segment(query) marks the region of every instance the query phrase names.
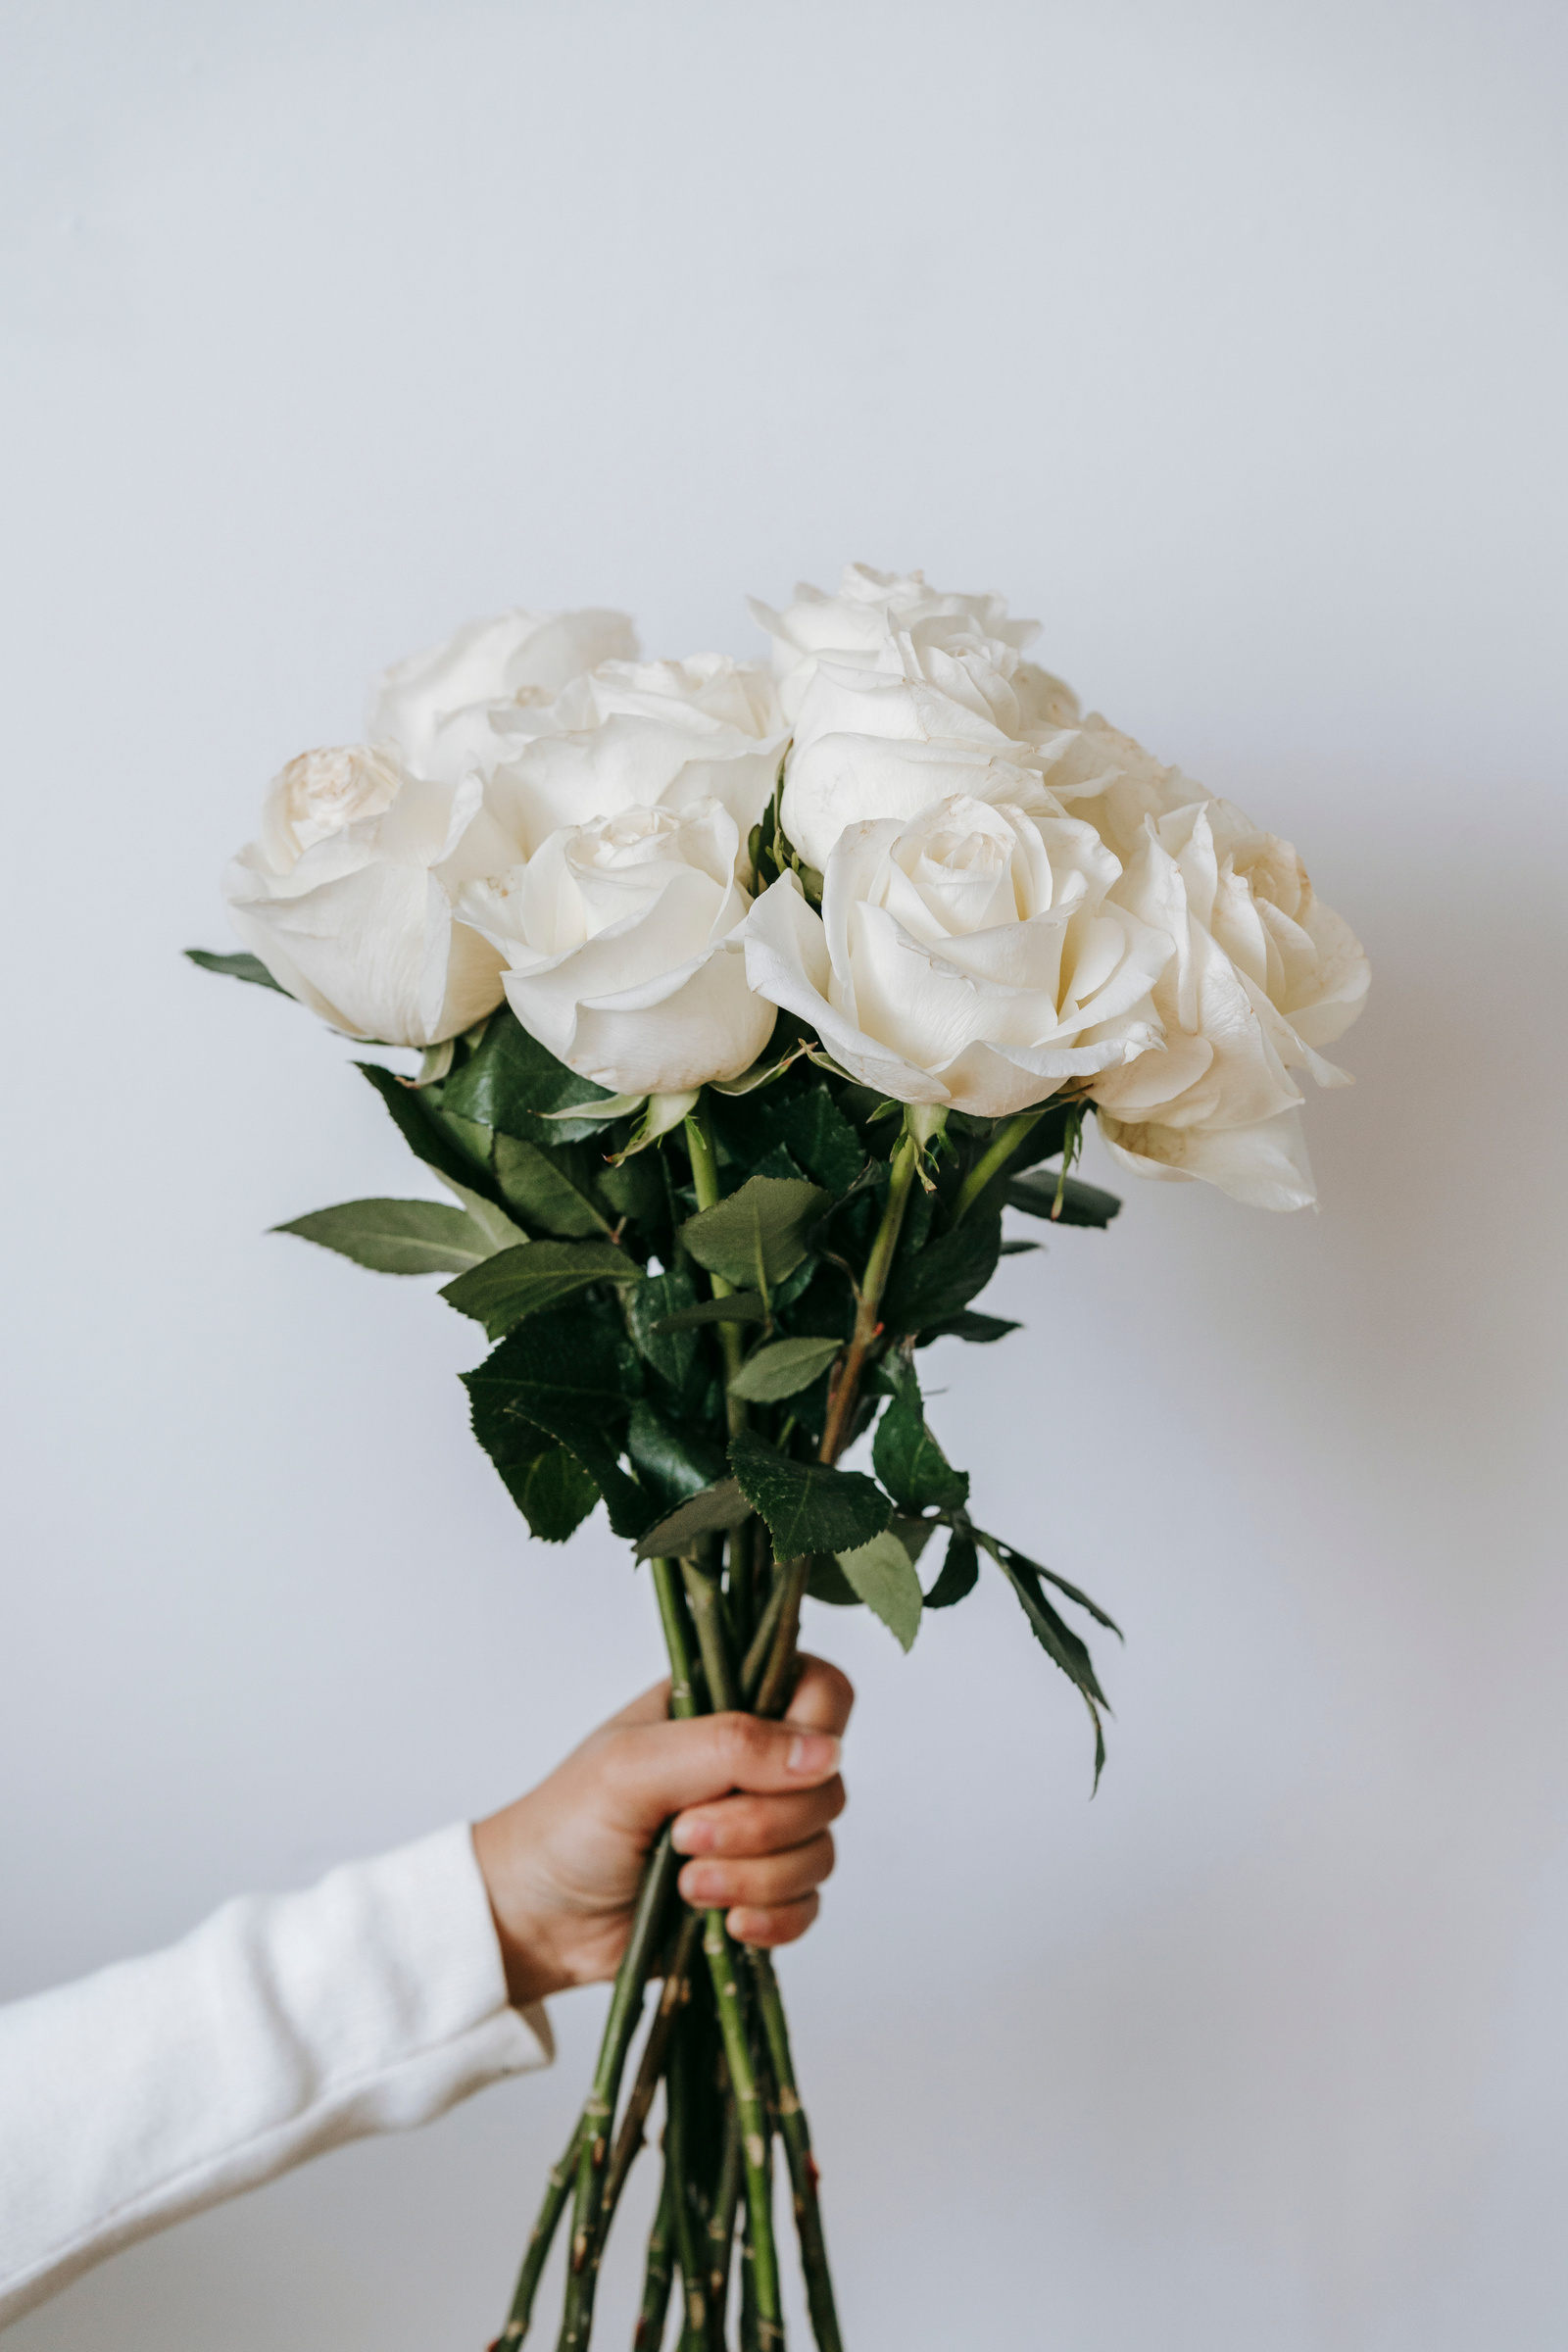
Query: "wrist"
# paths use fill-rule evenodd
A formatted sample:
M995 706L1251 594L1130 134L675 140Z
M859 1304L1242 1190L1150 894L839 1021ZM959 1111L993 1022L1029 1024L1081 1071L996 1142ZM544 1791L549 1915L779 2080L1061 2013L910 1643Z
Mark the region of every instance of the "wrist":
M516 1831L505 1812L473 1824L471 1835L475 1855L487 1893L511 2005L520 2010L569 1987L579 1980L555 1935L549 1909L536 1903L516 1863Z

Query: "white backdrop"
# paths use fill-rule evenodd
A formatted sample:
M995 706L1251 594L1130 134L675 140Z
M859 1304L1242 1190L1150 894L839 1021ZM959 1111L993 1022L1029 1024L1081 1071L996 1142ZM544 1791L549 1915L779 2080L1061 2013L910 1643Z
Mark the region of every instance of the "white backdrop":
M1102 1659L1117 1712L1108 1775L1091 1806L1085 1719L997 1585L924 1631L909 1662L862 1615L814 1614L861 1689L840 1871L818 1931L786 1966L854 2352L993 2343L1032 2352L1555 2352L1568 2330L1568 1754L1560 1454L1563 1232L1563 20L1508 0L1029 5L271 0L270 6L10 0L4 95L5 1207L3 1993L17 1994L173 1936L232 1890L288 1884L507 1798L659 1665L650 1599L602 1527L564 1552L534 1545L466 1433L457 1372L473 1338L421 1285L381 1282L264 1228L356 1193L424 1189L341 1044L277 1000L192 972L178 949L226 942L214 877L287 755L353 734L373 668L507 603L628 605L653 651L760 649L739 603L860 559L1007 592L1087 700L1296 841L1374 956L1372 1008L1345 1047L1359 1086L1311 1107L1321 1213L1272 1220L1198 1188L1137 1186L1118 1226L1005 1268L1027 1334L952 1359L937 1416L994 1523L1102 1594L1130 1634ZM476 2352L497 2322L529 2204L584 2076L599 2001L558 2003L564 2062L413 2137L355 2149L123 2257L17 2328L17 2351ZM607 2290L607 2345L625 2340L623 2281Z

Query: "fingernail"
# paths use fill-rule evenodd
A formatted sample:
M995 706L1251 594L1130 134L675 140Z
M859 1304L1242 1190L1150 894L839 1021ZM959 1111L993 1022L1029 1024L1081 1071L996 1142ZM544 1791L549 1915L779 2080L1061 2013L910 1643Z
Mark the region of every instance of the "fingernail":
M824 1777L837 1766L841 1744L837 1738L821 1733L799 1734L792 1740L785 1761L785 1770L792 1774L816 1778Z
M693 1854L710 1851L715 1842L714 1825L707 1817L696 1815L677 1819L672 1831L672 1844L678 1852Z

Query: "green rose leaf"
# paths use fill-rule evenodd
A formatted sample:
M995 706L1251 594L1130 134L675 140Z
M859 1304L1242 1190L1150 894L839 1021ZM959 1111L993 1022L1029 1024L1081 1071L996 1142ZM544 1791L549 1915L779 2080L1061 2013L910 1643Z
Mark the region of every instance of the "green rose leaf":
M663 1274L646 1278L626 1292L624 1303L628 1330L639 1354L678 1393L684 1390L697 1365L698 1345L687 1320L696 1307L695 1285L690 1271L682 1264Z
M1043 1580L1047 1577L1088 1608L1101 1622L1113 1627L1110 1619L1084 1595L984 1531L974 1527L971 1531L975 1542L997 1562L1012 1587L1037 1642L1081 1693L1094 1725L1096 1788L1106 1758L1101 1710L1109 1706L1097 1678L1088 1646L1060 1616L1046 1594Z
M402 1275L462 1274L486 1260L495 1245L464 1208L417 1200L371 1199L343 1203L299 1217L270 1229L314 1242L373 1270Z
M516 1458L496 1464L500 1476L535 1537L549 1543L565 1542L600 1500L600 1489L568 1448L535 1429L525 1427Z
M673 1425L644 1399L633 1407L628 1426L626 1450L637 1475L663 1511L710 1489L725 1468L722 1445L690 1428Z
M579 1310L539 1313L504 1341L480 1366L462 1376L469 1394L474 1434L502 1472L535 1455L540 1432L564 1446L605 1497L613 1532L631 1539L641 1534L659 1503L618 1466L619 1439L611 1433L623 1424L627 1409L627 1373L636 1363L613 1316ZM529 1244L528 1250L566 1248L567 1244Z
M258 956L248 952L219 953L198 949L187 949L184 953L187 958L202 969L267 988L290 997L292 993L284 990Z
M938 1609L955 1605L971 1592L978 1582L978 1554L974 1540L958 1529L951 1536L943 1566L934 1585L923 1600L925 1609Z
M1064 1179L1049 1170L1037 1168L1007 1180L1004 1191L1005 1204L1029 1214L1067 1225L1104 1230L1121 1209L1120 1198L1071 1175ZM1060 1193L1060 1210L1057 1214L1058 1186Z
M679 1237L696 1263L733 1283L764 1292L799 1267L808 1252L810 1231L831 1202L828 1194L803 1179L753 1176L736 1192L685 1223Z
M642 1269L609 1243L537 1241L503 1250L444 1287L441 1296L458 1310L480 1322L494 1341L530 1317L560 1304L564 1298L597 1282L632 1283L642 1280Z
M752 1507L736 1478L723 1479L695 1495L641 1536L636 1547L636 1559L690 1556L702 1537L737 1528L752 1516Z
M855 1592L888 1627L906 1653L911 1647L919 1628L922 1605L921 1586L906 1547L897 1535L888 1530L856 1548L836 1552L837 1567Z
M902 1510L917 1514L929 1508L948 1510L960 1508L968 1499L969 1474L952 1467L925 1423L918 1391L911 1377L907 1391L896 1396L881 1417L873 1443L873 1460L878 1478Z
M872 1481L860 1474L794 1460L753 1432L742 1432L730 1441L730 1461L743 1493L767 1524L779 1560L816 1551L837 1552L862 1545L886 1529L891 1512L889 1501Z
M829 1365L841 1349L838 1339L800 1337L785 1339L760 1348L750 1356L729 1383L729 1394L749 1401L765 1403L783 1400L810 1385Z
M556 1238L578 1239L608 1232L608 1221L566 1172L564 1152L553 1153L504 1132L496 1133L492 1161L496 1180L505 1199L531 1227Z
M376 1091L415 1155L449 1182L486 1192L492 1187L488 1167L466 1150L441 1120L439 1111L431 1104L428 1091L415 1089L382 1065L361 1062L356 1065Z
M812 1556L807 1588L809 1596L832 1606L861 1606L860 1595L848 1581L834 1556L829 1553L819 1553Z
M505 1004L491 1016L476 1052L443 1086L443 1105L455 1114L547 1150L597 1132L602 1122L590 1115L581 1120L545 1117L568 1107L610 1099L606 1091L568 1069L523 1028Z
M990 1280L998 1262L1002 1237L1000 1212L984 1213L978 1208L948 1234L912 1252L902 1252L882 1307L883 1321L890 1333L901 1336L953 1320Z
M964 1310L929 1328L921 1335L921 1344L943 1337L953 1337L971 1344L991 1344L1023 1327L1020 1322L970 1310Z

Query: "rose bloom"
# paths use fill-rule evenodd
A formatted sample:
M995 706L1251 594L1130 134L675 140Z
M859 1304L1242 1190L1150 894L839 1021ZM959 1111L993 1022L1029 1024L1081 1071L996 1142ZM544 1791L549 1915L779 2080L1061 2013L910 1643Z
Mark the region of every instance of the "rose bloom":
M625 613L595 610L539 614L514 610L488 620L468 624L439 645L391 665L372 685L367 715L367 739L373 745L388 744L411 773L454 784L472 768L487 769L497 756L499 736L519 711L550 703L573 678L607 661L635 661L639 650L634 625Z
M774 1005L753 995L737 931L753 902L735 876L742 849L734 816L710 798L683 809L636 807L551 834L528 860L462 893L460 910L506 958L505 993L519 1021L563 1062L614 1094L671 1094L740 1074L758 1057L775 1023Z
M1017 770L1014 787L1035 797L1029 808L953 794L905 823L895 816L848 827L827 860L821 917L813 913L793 872L764 892L745 924L747 970L757 992L812 1024L830 1055L850 1075L893 1098L998 1118L1043 1101L1066 1083L1121 1066L1159 1037L1148 1003L1152 982L1171 954L1169 938L1106 897L1121 869L1090 827L1067 816Z
M994 596L956 596L930 591L918 573L895 578L852 565L835 600L809 590L782 616L753 606L773 632L781 697L794 721L781 810L785 832L807 865L822 870L843 828L870 819L909 816L955 792L987 801L1014 798L1016 767L1039 763L1027 732L1054 711L1077 713L1069 692L1060 682L1021 662L1020 651L1039 624L1007 620L1004 601Z
M1371 976L1364 953L1345 922L1317 899L1297 852L1220 800L1201 800L1143 820L1142 838L1114 894L1116 902L1169 937L1173 952L1154 982L1153 1004L1165 1031L1165 1045L1125 1068L1105 1072L1092 1087L1102 1132L1116 1158L1140 1173L1169 1179L1203 1178L1246 1203L1283 1209L1308 1205L1316 1198L1292 1069L1304 1066L1322 1086L1350 1083L1318 1050L1336 1041L1361 1011Z
M422 1048L448 1039L493 1010L501 998L501 957L478 934L453 919L453 893L474 868L467 859L487 861L478 779L457 789L411 777L389 753L349 747L305 753L284 767L266 797L260 837L231 861L222 884L234 929L280 986L349 1036Z
M772 681L763 667L706 653L681 662L608 662L578 677L557 696L513 710L497 734L486 769L486 804L496 823L526 858L557 830L638 808L687 809L712 798L729 809L742 850L774 792L785 732Z

